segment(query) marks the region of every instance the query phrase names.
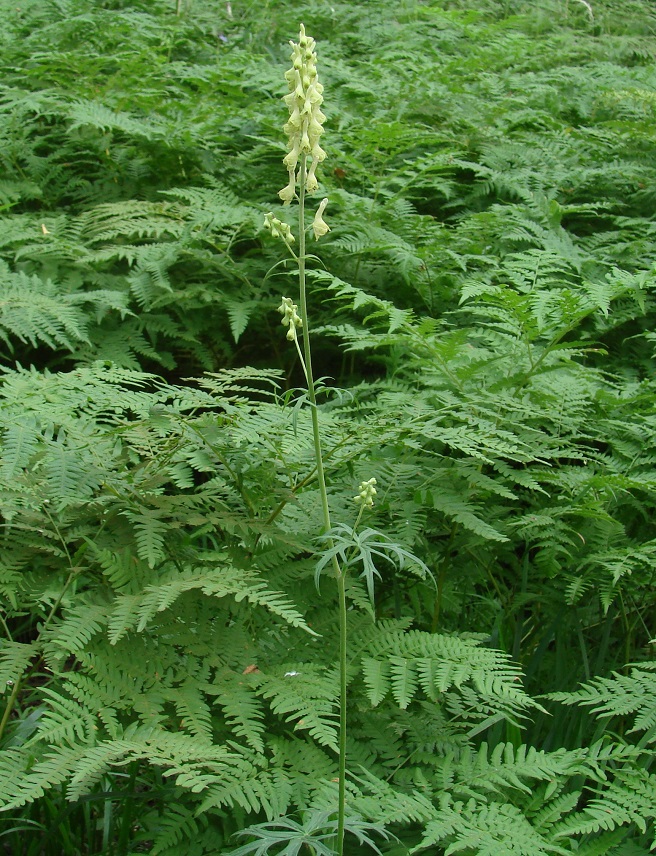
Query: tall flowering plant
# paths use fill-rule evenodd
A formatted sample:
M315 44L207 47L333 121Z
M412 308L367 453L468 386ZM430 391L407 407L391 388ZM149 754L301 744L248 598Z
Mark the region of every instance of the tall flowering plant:
M289 206L296 199L298 203L298 253L292 246L296 241L290 226L268 212L265 217L265 226L273 236L283 241L291 255L298 262L299 294L298 306L290 297L283 297L278 310L282 316L282 323L287 329L287 339L295 344L304 371L310 406L317 476L322 505L323 527L328 545L327 555L337 584L340 614L340 715L338 801L336 830L337 852L341 856L344 844L346 752L346 663L347 647L346 624L346 562L341 566L331 535L331 520L322 454L319 419L312 365L306 292L306 196L319 190L317 169L327 156L320 144L325 116L321 109L324 88L318 79L316 41L305 33L305 26L301 24L298 42L290 42L292 66L285 75L290 91L283 99L289 111L289 117L283 129L287 137L287 153L283 161L288 173L288 183L278 194L284 205ZM331 229L323 218L329 200L325 197L317 207L310 228L317 241ZM373 504L375 478L360 485L357 501L360 505L359 521L363 511ZM299 341L299 332L302 337L302 350Z

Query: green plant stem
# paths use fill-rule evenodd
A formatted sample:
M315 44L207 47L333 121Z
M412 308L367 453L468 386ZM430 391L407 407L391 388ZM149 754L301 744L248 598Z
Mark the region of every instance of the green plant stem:
M337 582L339 602L340 648L340 713L338 787L338 819L337 842L338 856L342 856L344 843L345 805L346 748L347 710L346 706L347 686L346 658L347 652L347 621L345 572L341 573L336 558L333 563L337 564L338 570Z
M0 623L2 626L9 641L13 643L13 637L10 630L8 625L3 615L0 614Z
M445 550L443 558L440 564L437 588L433 609L431 625L431 633L437 633L442 604L443 590L448 567L448 561L450 553L456 533L457 525L453 524Z
M327 533L331 528L331 522L322 456L318 413L312 367L306 293L306 276L305 189L307 170L306 156L302 154L300 162L299 183L299 250L298 257L300 305L305 362L304 366L310 404L316 467L322 507L324 529ZM346 755L347 636L346 581L346 571L342 572L337 558L333 554L332 563L337 585L339 605L339 649L340 695L339 754L338 775L338 811L337 850L338 856L342 856L344 844ZM329 550L334 545L329 540Z
M306 477L290 488L290 496L283 499L274 510L266 519L266 524L269 525L276 519L285 508L289 502L291 497L293 497L316 477L316 465ZM328 452L323 457L324 463L341 448L347 443L350 437L340 441ZM261 539L263 533L260 532L256 537L253 546L247 555L252 558L254 551Z
M326 531L331 529L331 523L322 457L316 397L312 365L306 295L306 274L305 263L306 257L305 204L306 157L304 154L301 158L300 172L299 209L299 252L298 256L300 304L302 322L303 348L305 359L305 371L308 388L308 396L310 401L314 448L321 499L324 525Z
M9 697L0 723L0 742L1 742L15 704L24 675L32 666L28 666L23 673L16 680ZM76 575L75 569L71 566L71 570L62 590L57 598L40 630L36 642L40 640L55 614L68 588ZM64 544L64 548L72 565L68 551ZM59 534L57 527L55 526L56 531Z
M5 708L2 719L0 722L0 743L1 741L12 711L14 707L21 683L21 678L19 677L15 682Z
M131 766L127 787L126 799L124 803L125 808L121 820L121 825L118 840L118 856L123 856L127 853L134 814L135 804L134 799L139 762L135 761Z
M300 348L297 335L295 336L294 341L304 374L306 378L306 384L307 382L309 387L309 383L306 364L304 359L303 354Z
M244 488L238 475L229 464L226 459L213 444L209 441L205 435L190 422L181 417L180 422L192 431L210 450L215 456L221 465L224 466L229 475L234 482L235 486L252 517L256 516L255 508Z

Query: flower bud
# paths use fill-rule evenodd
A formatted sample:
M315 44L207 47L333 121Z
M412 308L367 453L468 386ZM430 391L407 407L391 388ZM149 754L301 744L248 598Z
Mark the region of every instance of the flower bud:
M361 482L359 486L359 494L354 498L355 502L369 508L373 507L373 498L377 493L376 488L373 486L378 482L374 477L366 481Z
M292 302L291 298L283 297L281 304L277 309L283 316L281 323L289 328L286 337L289 341L294 341L297 335L296 330L302 327L302 320L298 314L297 309L297 305Z
M273 213L271 212L265 214L264 225L271 233L274 238L279 237L289 244L293 243L295 239L291 231L291 227L286 223L274 217Z

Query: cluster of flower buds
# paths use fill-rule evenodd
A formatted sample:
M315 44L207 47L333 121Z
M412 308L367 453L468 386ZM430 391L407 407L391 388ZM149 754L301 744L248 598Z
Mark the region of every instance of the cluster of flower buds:
M278 307L278 311L283 315L281 325L289 327L286 337L289 341L294 341L297 337L297 329L302 327L302 320L298 314L298 306L292 302L291 298L282 297L282 304Z
M373 498L377 493L376 488L374 487L377 482L376 478L372 478L367 481L361 482L359 486L359 494L354 498L355 502L369 508L373 507Z
M294 199L296 185L300 178L297 174L297 168L301 155L306 155L309 162L305 184L307 192L317 191L316 167L327 156L319 143L325 117L320 108L323 101L323 85L319 82L316 66L315 40L305 34L305 25L301 24L298 44L291 42L292 50L292 68L285 74L289 87L289 94L283 98L289 110L289 118L283 129L288 136L288 153L284 159L289 175L289 184L278 193L284 204L289 204Z
M280 237L288 244L293 243L295 239L291 231L291 227L286 223L273 216L273 213L269 212L264 216L264 225L271 233L274 238Z

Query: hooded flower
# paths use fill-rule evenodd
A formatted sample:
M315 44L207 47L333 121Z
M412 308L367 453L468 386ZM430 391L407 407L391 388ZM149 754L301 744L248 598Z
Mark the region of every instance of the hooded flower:
M297 169L301 156L306 154L308 165L305 188L309 192L318 189L316 174L317 165L326 158L326 154L319 144L319 139L323 132L323 124L325 116L320 109L323 99L323 85L319 82L316 66L315 40L305 34L305 25L301 24L298 44L291 42L292 50L292 68L286 72L285 76L288 82L289 94L283 98L289 110L289 118L283 129L288 136L288 155L283 159L289 175L289 184L278 193L284 204L289 204L294 197L297 183L300 179Z
M328 203L328 199L326 198L321 202L313 220L312 227L315 239L317 240L328 232L330 228L323 219L323 214Z

